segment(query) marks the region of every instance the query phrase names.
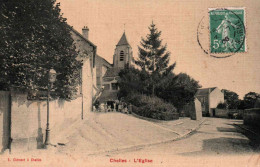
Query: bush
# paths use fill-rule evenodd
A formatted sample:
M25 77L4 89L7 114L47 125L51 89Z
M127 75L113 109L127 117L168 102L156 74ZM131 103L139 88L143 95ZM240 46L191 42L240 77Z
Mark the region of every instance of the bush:
M228 108L227 103L223 102L225 103L219 103L217 106L218 109L227 109Z
M133 112L141 116L142 116L155 119L164 120L170 120L177 119L180 117L179 116L176 109L172 104L164 102L163 100L157 97L152 97L135 93L130 95L124 100L133 105Z

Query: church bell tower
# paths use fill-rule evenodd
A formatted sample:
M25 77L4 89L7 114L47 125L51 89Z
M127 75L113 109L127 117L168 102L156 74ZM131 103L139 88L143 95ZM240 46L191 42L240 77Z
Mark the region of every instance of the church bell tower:
M125 32L124 32L121 38L116 46L113 58L113 63L115 68L125 68L128 64L130 67L133 59L133 56L132 49L128 42L126 37Z

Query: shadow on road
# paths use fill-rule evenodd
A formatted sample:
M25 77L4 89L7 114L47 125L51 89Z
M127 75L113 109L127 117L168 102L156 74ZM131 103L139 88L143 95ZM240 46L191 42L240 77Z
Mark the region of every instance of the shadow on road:
M238 131L245 136L250 140L250 146L252 146L252 147L255 152L259 152L260 154L260 137L259 128L258 131L254 129L250 129L250 127L247 127L247 129L251 130L251 132L247 130L243 129L239 126L235 124L232 125L236 128L237 132ZM256 133L252 133L252 131L254 132Z
M238 131L234 128L218 127L217 126L217 130L220 132L236 132Z
M248 144L249 141L246 139L233 138L223 137L219 137L221 138L217 138L205 140L203 142L203 149L200 151L184 153L179 154L185 156L209 155L215 155L213 156L220 155L233 155L244 154L248 153L251 148L247 148L249 147Z

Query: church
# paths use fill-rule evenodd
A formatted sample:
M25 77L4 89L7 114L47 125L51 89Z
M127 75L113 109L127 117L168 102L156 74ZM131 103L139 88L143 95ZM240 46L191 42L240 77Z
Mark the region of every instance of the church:
M134 61L132 48L129 43L126 36L125 31L116 46L115 49L113 57L113 63L111 68L108 68L105 74L102 79L102 90L103 88L101 95L99 99L99 102L103 102L112 101L118 100L117 93L118 95L118 89L119 91L118 84L119 74L120 70L124 69L125 67L133 65Z

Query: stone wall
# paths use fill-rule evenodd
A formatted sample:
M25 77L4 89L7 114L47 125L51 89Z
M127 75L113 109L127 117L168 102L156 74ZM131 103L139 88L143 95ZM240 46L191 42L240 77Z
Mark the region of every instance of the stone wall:
M215 117L224 118L228 118L229 117L228 114L229 113L227 109L219 109L218 108L214 109L215 111Z
M245 126L246 125L254 126L258 126L260 129L260 108L255 108L253 109L248 109L244 111L244 113L243 118Z

